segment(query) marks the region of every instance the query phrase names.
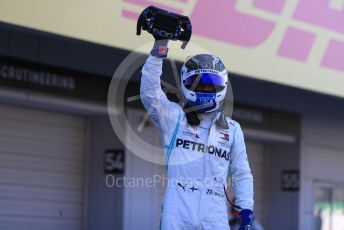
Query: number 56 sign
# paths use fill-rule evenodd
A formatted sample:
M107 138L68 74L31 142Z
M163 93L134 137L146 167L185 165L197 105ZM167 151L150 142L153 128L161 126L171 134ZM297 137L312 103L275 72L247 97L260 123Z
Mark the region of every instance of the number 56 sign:
M286 170L281 173L281 189L284 191L298 191L299 189L300 184L299 179L300 181L299 171L297 170Z

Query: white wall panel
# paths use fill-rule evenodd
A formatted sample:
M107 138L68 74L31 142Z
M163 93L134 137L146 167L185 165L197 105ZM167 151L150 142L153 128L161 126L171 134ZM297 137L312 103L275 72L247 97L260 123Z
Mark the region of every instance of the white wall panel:
M314 115L309 115L305 117L304 122L305 127L304 132L303 139L307 144L312 145L329 146L327 147L344 149L344 119L339 117L334 117Z
M344 181L344 150L326 148L322 147L314 146L309 146L306 150L306 173L305 175L307 179L321 180L338 181Z
M266 173L267 159L268 159L267 155L264 151L264 145L254 142L246 142L247 152L251 170L254 178L254 210L255 214L260 221L265 225L268 217L267 216L267 177Z
M153 186L145 186L125 187L124 198L124 229L128 229L132 230L139 229L159 229L161 207L163 188L160 183ZM165 168L160 165L157 165L144 160L127 150L125 166L126 170L125 177L130 179L135 178L152 178L156 175L163 175ZM151 143L155 143L157 146L161 145L159 135L156 129L153 126L149 125L143 129L141 135L151 140ZM129 116L130 124L135 128L138 126L144 114L144 111L134 110L130 110ZM126 137L130 140L130 134ZM161 151L155 154L163 154Z

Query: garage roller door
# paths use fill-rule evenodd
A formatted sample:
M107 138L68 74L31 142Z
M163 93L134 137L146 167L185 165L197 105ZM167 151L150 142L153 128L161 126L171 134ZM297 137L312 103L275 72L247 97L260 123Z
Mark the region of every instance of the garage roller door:
M84 171L85 121L80 117L38 110L0 105L0 229L23 230L82 229L83 209Z

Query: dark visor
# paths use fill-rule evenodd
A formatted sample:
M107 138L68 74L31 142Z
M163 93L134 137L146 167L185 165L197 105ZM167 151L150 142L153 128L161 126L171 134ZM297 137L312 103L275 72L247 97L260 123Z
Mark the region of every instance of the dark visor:
M219 75L208 73L203 73L201 74L193 75L184 80L183 83L184 84L186 88L191 89L191 87L195 87L195 88L200 85L211 85L215 86L216 91L220 91L224 89L226 85L225 79L219 76ZM195 85L192 84L196 83L195 84Z

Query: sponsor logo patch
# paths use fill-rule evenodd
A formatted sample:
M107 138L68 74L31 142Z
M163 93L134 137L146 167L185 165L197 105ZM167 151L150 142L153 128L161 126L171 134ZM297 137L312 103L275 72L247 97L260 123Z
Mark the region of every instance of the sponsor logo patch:
M199 135L196 133L195 133L188 131L183 131L182 134L186 136L199 138Z
M168 49L167 47L163 46L159 46L159 54L162 55L167 55Z
M224 132L220 132L221 136L222 139L228 141L229 141L229 134Z
M213 190L211 189L207 189L206 193L207 195L211 195L222 198L224 197L224 194Z
M209 145L209 146L202 143L195 142L187 140L182 140L184 139L177 138L176 143L176 147L182 148L199 152L203 153L207 153L215 156L216 157L226 159L224 160L229 161L230 155L229 151L224 150L221 148L215 147L217 146Z

